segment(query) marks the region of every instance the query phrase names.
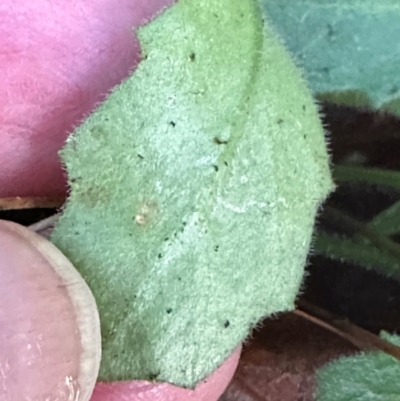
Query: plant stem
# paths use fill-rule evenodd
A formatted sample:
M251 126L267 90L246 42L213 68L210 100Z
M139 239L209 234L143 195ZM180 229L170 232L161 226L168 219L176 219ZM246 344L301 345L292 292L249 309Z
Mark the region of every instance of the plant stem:
M376 185L387 187L395 189L400 190L400 172L389 170L373 168L359 167L352 166L336 165L333 170L333 177L334 181L339 183L358 182L363 182Z
M393 256L400 261L400 245L399 245L387 237L381 234L374 229L362 223L350 216L332 207L327 206L324 210L327 218L347 228L349 228L369 240L371 244L375 246L379 249Z
M400 201L398 201L374 217L372 221L367 225L371 228L375 230L383 235L389 236L398 233L400 230Z
M363 267L367 269L372 269L384 275L400 281L400 260L392 255L382 251L375 246L371 246L370 241L364 241L349 238L334 234L328 234L319 230L317 235L313 244L313 253L335 260L343 262L349 262Z
M294 312L295 314L340 336L350 342L361 350L378 350L388 354L399 360L400 360L400 347L397 346L383 339L378 336L355 325L345 318L342 318L337 316L304 300L298 300L298 307Z

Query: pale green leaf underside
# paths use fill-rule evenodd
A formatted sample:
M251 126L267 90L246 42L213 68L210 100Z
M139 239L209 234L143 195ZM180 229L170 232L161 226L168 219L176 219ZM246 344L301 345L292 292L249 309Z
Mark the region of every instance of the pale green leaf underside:
M319 371L318 376L318 382L317 401L400 401L400 361L393 357L382 352L373 352L350 357L344 357L326 366ZM382 336L388 341L400 346L400 336L384 334Z
M292 308L301 281L317 208L332 187L323 132L315 105L301 76L282 47L264 24L257 0L182 0L149 25L139 31L145 59L131 78L114 90L108 99L76 132L62 152L71 185L71 196L51 239L71 260L87 281L98 303L102 323L103 351L99 380L153 379L191 387L218 367L262 316Z
M313 91L330 99L339 98L339 102L349 102L355 105L369 105L386 108L400 113L399 99L400 95L400 2L396 0L367 1L363 0L299 0L293 1L271 0L262 0L264 7L268 12L275 28L285 41L289 49L296 57L300 65L305 69ZM356 92L360 96L352 96Z

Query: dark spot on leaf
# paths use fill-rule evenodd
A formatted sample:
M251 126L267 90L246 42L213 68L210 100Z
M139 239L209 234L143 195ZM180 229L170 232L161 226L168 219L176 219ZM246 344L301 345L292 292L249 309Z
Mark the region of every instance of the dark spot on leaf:
M142 155L138 154L137 157L138 155L139 159L143 160L144 158Z
M331 24L327 24L328 32L328 37L330 37L330 38L334 36L335 32L335 30Z
M190 61L193 62L196 60L196 54L193 52L192 52L189 57Z
M213 165L214 170L217 172L219 171L219 167L217 165Z
M225 166L228 166L228 163L225 161L223 162Z
M306 109L306 106L304 104L302 107L303 111L307 110Z
M160 372L156 372L158 373L150 373L148 376L148 380L151 381L157 381L158 375L159 377Z
M217 137L213 137L215 138L213 140L215 144L220 145L226 144L229 142L226 140L222 140Z
M219 248L219 245L215 245L217 246L214 246L214 251L217 252L218 252Z
M175 125L177 124L173 121L169 121L171 122L169 124L173 127L177 126Z
M226 320L224 324L224 327L227 328L231 325L230 324L229 320Z
M90 132L93 139L102 143L106 142L109 135L109 133L104 127L100 125L96 125L90 129Z
M169 239L169 237L167 237L163 240L166 241L170 240Z
M173 308L167 308L166 310L167 314L171 314L173 310L171 309Z
M159 260L160 259L162 258L162 254L160 252L158 255Z
M278 119L277 123L279 124L279 125L283 123L285 121L282 119Z

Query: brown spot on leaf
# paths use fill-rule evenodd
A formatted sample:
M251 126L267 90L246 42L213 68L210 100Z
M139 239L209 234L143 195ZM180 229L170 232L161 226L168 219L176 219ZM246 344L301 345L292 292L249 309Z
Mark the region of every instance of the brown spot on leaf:
M153 201L147 201L142 204L136 214L134 219L138 226L148 226L153 223L154 223L158 214L158 206L157 202Z

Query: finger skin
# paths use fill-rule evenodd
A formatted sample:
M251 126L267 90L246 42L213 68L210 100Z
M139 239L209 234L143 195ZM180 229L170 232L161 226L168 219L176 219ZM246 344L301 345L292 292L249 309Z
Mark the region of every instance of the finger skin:
M58 401L71 400L79 393L79 401L87 401L90 397L96 382L101 356L101 346L100 323L96 304L89 288L68 260L49 242L26 228L10 222L0 221L0 401L57 399Z
M101 349L100 328L97 310L93 297L80 275L66 259L52 244L24 227L0 220L0 400L32 399L36 400L54 397L59 401L69 400L79 392L76 401L86 401L94 389L91 401L126 401L130 400L153 401L217 401L230 381L236 369L240 355L240 346L218 370L192 390L180 388L167 383L152 383L144 381L138 381L107 383L95 383L99 366ZM56 256L49 255L48 246L52 252L56 250ZM67 274L63 265L67 265Z
M174 2L171 0L36 0L32 2L24 0L1 0L0 8L0 60L2 83L0 87L0 158L2 165L0 172L0 197L25 196L59 196L65 193L65 178L57 153L72 130L105 96L111 88L121 82L134 68L140 58L140 47L132 29L147 21L158 12Z
M238 347L232 355L226 360L222 366L207 379L198 385L195 390L190 390L179 388L167 383L161 384L150 383L145 381L120 382L110 383L98 383L95 388L91 401L131 401L135 400L146 401L217 401L224 391L231 380L237 366L240 357L241 347Z

